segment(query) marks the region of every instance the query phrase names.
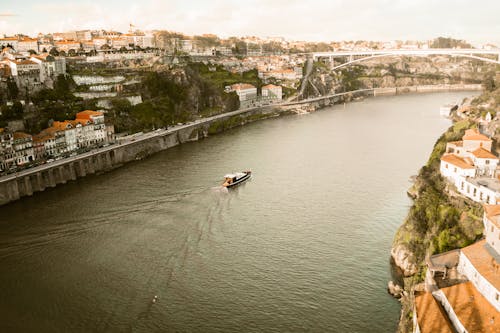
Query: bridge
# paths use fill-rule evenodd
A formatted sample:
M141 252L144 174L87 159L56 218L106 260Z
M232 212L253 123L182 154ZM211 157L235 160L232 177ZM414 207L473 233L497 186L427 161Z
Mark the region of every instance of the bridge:
M500 49L493 49L489 50L479 49L405 49L383 50L342 51L332 52L321 52L311 53L314 60L328 59L332 65L332 70L334 70L357 63L375 58L401 56L418 56L441 55L446 55L454 57L464 57L496 64L500 64ZM338 65L335 65L334 58L347 58L348 61Z

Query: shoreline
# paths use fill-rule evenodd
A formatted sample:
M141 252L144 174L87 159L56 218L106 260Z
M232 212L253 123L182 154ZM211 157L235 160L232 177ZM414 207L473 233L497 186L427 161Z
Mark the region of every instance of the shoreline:
M404 87L364 89L304 100L238 110L202 119L169 129L162 129L146 133L122 143L116 143L104 148L99 148L83 154L27 169L16 173L0 177L0 206L57 186L92 174L108 172L134 160L141 160L153 154L187 142L197 141L206 137L252 122L283 115L308 113L341 103L345 103L367 97L388 96L413 93L422 93L456 91L476 91L481 89L481 85L436 85L434 86L424 86ZM393 93L387 93L388 89Z

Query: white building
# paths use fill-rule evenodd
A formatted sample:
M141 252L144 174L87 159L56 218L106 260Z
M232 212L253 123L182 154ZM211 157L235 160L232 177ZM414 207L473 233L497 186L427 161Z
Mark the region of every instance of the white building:
M239 98L240 102L256 99L257 95L257 88L250 84L242 83L237 83L239 84L235 84L231 85L229 91L235 91L237 94Z
M459 177L474 177L476 174L475 166L470 158L463 158L454 154L446 154L441 157L440 171L443 176L451 181L452 183L457 184Z
M476 176L483 176L496 177L496 171L499 159L489 151L481 147L471 152L471 156L474 164L476 168Z
M38 41L39 40L27 37L22 37L18 42L18 47L16 50L20 52L26 52L32 50L36 52L39 52Z
M270 84L269 84L262 87L262 97L264 97L281 101L282 99L282 88L283 87Z
M35 159L34 153L32 136L28 134L21 132L15 132L13 135L13 146L15 163L19 166L33 162Z
M484 205L484 217L483 215L484 232L487 243L491 245L496 253L500 254L500 205Z
M475 287L488 301L488 302L500 312L500 215L500 205L484 205L485 212L483 218L485 239L461 249L458 267L458 271L469 279L473 283ZM500 328L500 316L497 324Z
M15 50L17 51L18 47L18 38L16 37L2 37L4 38L0 38L0 48L9 46Z

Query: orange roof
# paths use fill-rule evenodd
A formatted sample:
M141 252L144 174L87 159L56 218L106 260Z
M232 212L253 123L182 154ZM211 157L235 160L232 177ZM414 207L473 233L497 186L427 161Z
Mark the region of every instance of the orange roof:
M251 89L256 88L253 85L245 83L241 83L237 84L234 84L230 87L234 90L236 90Z
M20 42L37 42L38 40L33 38L25 37L21 39Z
M63 41L56 41L55 43L56 45L61 44L79 44L79 42L77 41L69 40L65 40Z
M23 60L15 62L16 64L21 65L36 65L37 63L30 60Z
M53 125L51 126L57 130L63 131L70 128L73 128L73 126L70 121L64 121L62 122L58 121L54 121Z
M500 205L488 205L484 204L483 206L485 214L488 220L495 224L499 229L500 227Z
M102 116L103 114L102 112L90 110L86 110L84 111L78 112L76 115L76 119L88 119L90 120L92 116Z
M500 263L497 258L491 255L491 254L486 247L486 240L483 239L471 245L461 249L461 251L469 260L478 272L498 290L500 290ZM499 328L500 326L500 316L499 318Z
M33 137L29 134L22 132L15 132L13 135L14 140L24 138L31 138Z
M427 292L417 296L416 295L415 302L419 328L421 333L453 333L454 331L448 318L445 312L444 312L431 293Z
M465 135L463 136L463 140L476 141L492 141L491 139L484 135L479 133L480 132L476 129L469 129L465 131Z
M87 119L80 119L82 118L78 119L78 118L76 119L71 121L72 125L75 126L78 124L81 124L83 126L87 125L91 123L91 121Z
M463 141L451 141L453 142L449 142L449 144L452 144L458 147L463 147Z
M500 333L500 317L498 312L477 290L471 282L466 282L449 287L441 289L454 311L460 321L468 332L473 333Z
M498 158L489 151L481 147L472 152L472 154L477 158L494 159L498 160Z
M268 85L263 86L262 89L270 89L277 88L281 88L281 86L277 86L272 84L268 84Z
M456 155L452 154L446 154L441 157L441 161L443 161L449 163L462 169L474 169L474 166L469 163L464 159Z

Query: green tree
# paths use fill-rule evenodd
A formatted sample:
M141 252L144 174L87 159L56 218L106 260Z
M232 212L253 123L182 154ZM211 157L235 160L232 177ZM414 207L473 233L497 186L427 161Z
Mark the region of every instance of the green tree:
M7 81L7 85L8 95L9 99L12 100L17 99L19 92L19 90L16 83L12 77L9 77Z
M492 74L489 74L484 78L482 83L483 87L486 91L491 92L495 90L496 88L496 86L494 78Z

